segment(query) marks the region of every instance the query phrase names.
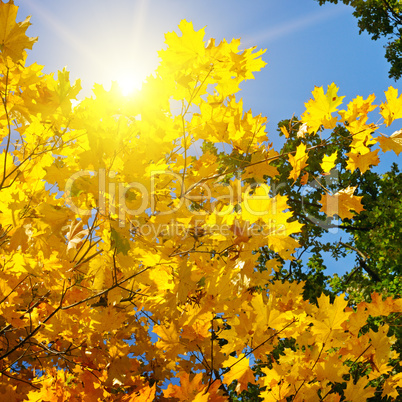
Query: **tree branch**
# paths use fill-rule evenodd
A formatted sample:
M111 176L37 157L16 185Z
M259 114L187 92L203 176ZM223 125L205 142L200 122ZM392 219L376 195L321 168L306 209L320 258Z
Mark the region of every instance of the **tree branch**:
M361 268L365 270L370 277L376 282L381 282L381 279L378 274L369 267L368 266L366 262L367 258L367 256L361 251L349 244L344 243L340 241L339 244L343 245L343 246L352 250L356 252L359 256L359 261Z

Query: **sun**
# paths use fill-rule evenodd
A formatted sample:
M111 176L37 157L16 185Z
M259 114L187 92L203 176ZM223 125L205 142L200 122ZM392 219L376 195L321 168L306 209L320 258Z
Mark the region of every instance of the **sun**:
M118 58L118 54L108 63L104 63L97 71L97 77L93 77L94 80L104 86L105 89L117 88L121 96L128 97L137 96L142 89L148 78L154 74L157 69L159 60L155 60L147 61L146 56L142 57L140 53L132 53L135 55L140 55L134 58L134 56L124 58L122 57ZM144 62L140 63L139 64L138 59L144 59Z
M132 73L126 72L120 74L116 76L115 80L119 87L123 96L128 96L137 91L141 89L143 81L144 81L145 77L143 77L139 74L134 72Z

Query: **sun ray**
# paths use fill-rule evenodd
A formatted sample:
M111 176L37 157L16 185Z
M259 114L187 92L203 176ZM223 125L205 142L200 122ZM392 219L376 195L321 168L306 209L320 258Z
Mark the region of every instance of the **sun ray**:
M129 25L114 33L112 29L109 36L103 34L99 36L98 41L94 42L78 36L75 32L56 15L39 4L28 0L25 6L42 19L43 24L48 26L54 34L75 51L77 61L68 67L73 76L90 77L84 80L88 86L81 92L80 97L89 95L90 90L95 82L102 85L107 89L111 87L112 81L117 82L123 95L127 96L135 90L139 90L146 77L156 69L154 60L150 60L141 40L144 34L144 25L145 17L149 9L148 0L140 0L130 12Z
M258 32L254 35L246 38L243 41L244 44L254 43L269 42L296 32L305 29L305 28L314 24L321 23L328 19L334 18L348 11L347 6L343 7L324 9L318 9L318 11L292 19L283 23L269 27L262 31Z

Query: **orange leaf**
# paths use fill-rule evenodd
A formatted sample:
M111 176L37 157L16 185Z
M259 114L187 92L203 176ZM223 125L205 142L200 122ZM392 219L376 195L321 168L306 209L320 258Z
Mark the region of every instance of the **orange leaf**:
M333 195L328 194L322 195L321 200L319 201L322 205L320 212L324 212L327 216L331 216L338 215L342 219L347 218L351 218L354 216L353 209L356 213L360 213L364 209L361 203L362 196L354 196L353 194L356 188L357 187L350 187L350 186L345 189L341 190Z
M155 397L156 390L156 386L155 383L152 387L146 386L138 391L133 393L134 394L130 395L129 399L126 399L125 402L150 402L154 401Z
M358 168L362 174L369 169L371 165L377 166L380 161L378 155L379 150L377 150L363 154L350 152L345 155L349 157L347 164L347 168L353 172Z
M183 372L185 373L181 373L180 380L180 386L171 384L169 384L168 388L164 392L164 397L173 397L179 400L183 401L187 401L208 402L210 394L205 392L205 391L209 384L203 384L202 379L203 375L200 373L196 374L190 381L190 374Z
M402 130L400 130L395 132L389 137L382 135L376 139L379 143L383 152L387 151L392 150L399 156L400 152L402 152Z

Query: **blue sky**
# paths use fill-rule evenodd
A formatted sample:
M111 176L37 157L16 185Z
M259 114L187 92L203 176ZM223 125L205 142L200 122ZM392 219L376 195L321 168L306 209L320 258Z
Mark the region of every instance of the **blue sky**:
M398 88L400 84L388 78L389 66L384 58L384 41L372 41L366 33L360 35L356 20L352 15L352 9L344 4L319 6L315 0L206 0L202 1L180 0L74 0L66 1L44 0L14 0L19 7L19 18L23 19L30 14L32 26L28 30L29 36L39 36L39 41L29 53L28 62L36 62L45 66L45 72L57 71L66 66L73 79L81 78L83 86L82 96L87 96L95 82L109 86L111 80L118 80L123 74L130 74L143 78L157 66L158 60L157 51L164 47L164 33L175 30L182 19L192 21L196 30L206 26L206 40L210 37L221 39L241 38L244 47L256 46L267 50L263 57L268 64L264 70L256 74L256 80L245 82L241 93L246 109L251 108L255 114L261 113L268 117L268 136L275 144L278 140L276 126L279 121L301 113L315 86L326 86L334 82L339 88L339 94L347 96L343 102L348 102L358 95L365 97L372 93L376 94L378 102L384 99L384 91L391 85ZM389 162L400 160L393 155L387 156L385 165L389 167Z

